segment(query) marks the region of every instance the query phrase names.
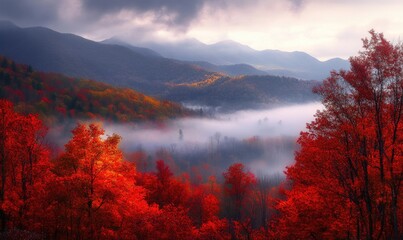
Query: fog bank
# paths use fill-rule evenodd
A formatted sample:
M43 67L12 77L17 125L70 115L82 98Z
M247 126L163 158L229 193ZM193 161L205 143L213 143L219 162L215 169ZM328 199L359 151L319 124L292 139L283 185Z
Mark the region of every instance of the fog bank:
M268 173L283 172L285 166L292 164L294 153L296 148L295 141L301 131L306 130L306 124L314 119L314 114L324 107L319 103L311 103L307 104L296 105L265 110L252 110L240 111L229 114L220 114L212 118L185 118L167 122L157 126L144 124L135 126L129 125L108 124L104 125L107 134L118 133L122 138L121 148L125 151L132 151L140 149L155 157L155 152L162 149L168 152L174 161L178 161L187 166L201 164L200 161L205 161L214 167L226 168L231 162L244 162L254 173Z
M253 110L239 111L234 113L217 115L213 118L186 118L168 122L159 126L140 125L136 126L106 124L105 128L108 134L116 133L123 137L122 147L129 150L135 146L141 146L146 149L149 150L174 144L178 146L190 144L202 144L208 142L210 138L218 135L222 138L246 139L255 136L263 138L270 138L284 136L298 136L301 131L305 130L306 124L314 119L314 115L318 109L324 108L320 103L309 103L311 104L296 105L266 110Z

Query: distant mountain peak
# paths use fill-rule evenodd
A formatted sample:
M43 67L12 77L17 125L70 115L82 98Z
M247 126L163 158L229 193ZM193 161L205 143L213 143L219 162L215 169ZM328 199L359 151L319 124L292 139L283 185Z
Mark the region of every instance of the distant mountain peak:
M211 47L220 48L231 48L243 50L252 51L256 51L256 50L248 46L232 40L223 40L225 41L220 41L216 43L212 44L210 44Z
M238 46L240 45L247 46L240 43L230 39L228 39L226 40L219 41L211 45L234 45Z
M332 58L324 61L325 62L344 62L347 60L342 58L336 57L336 58Z

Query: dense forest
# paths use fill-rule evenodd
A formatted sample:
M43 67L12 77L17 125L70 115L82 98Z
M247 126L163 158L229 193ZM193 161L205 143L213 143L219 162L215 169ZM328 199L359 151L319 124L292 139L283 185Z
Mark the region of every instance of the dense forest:
M218 182L215 176L210 176L207 181L191 182L186 174L175 176L163 160L158 160L154 172L137 172L134 162L123 158L124 154L119 148L119 135L105 136L102 127L96 124L79 124L72 132L73 136L65 146L65 150L53 159L49 158L51 150L45 143L46 128L37 115L16 113L11 102L4 100L0 100L0 132L2 141L0 143L1 179L0 200L2 204L0 215L1 236L8 239L226 239L245 236L267 238L268 220L273 211L268 208L268 192L276 192L276 187L266 179L258 179L244 168L241 163L232 164L223 174L224 182Z
M317 113L315 119L299 137L300 150L296 153L295 164L286 169L287 180L280 184L272 179L254 176L242 163L231 163L220 176L212 175L195 180L185 173L174 175L164 159L157 159L154 171L140 171L135 160L137 156L122 152L119 147L121 139L117 134L105 135L102 126L97 124L77 124L63 150L56 154L45 141L46 127L37 115L20 110L19 101L49 86L52 81L47 82L38 91L33 72L30 83L32 91L9 94L10 91L19 91L12 79L3 81L2 92L15 102L15 106L8 100L0 100L0 225L1 237L7 239L403 239L403 208L401 187L403 180L403 46L390 43L380 34L371 31L371 38L363 40L363 49L358 56L350 58L351 67L349 71L335 72L314 90L323 98L324 110ZM24 67L14 65L8 60L2 60L5 65L2 78L12 70ZM31 74L27 68L23 73ZM82 84L79 80L74 86Z

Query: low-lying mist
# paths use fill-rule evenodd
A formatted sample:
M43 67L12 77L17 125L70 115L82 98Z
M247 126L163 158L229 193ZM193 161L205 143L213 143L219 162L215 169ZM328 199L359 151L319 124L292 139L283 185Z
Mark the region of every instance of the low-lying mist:
M320 102L282 107L266 110L252 110L240 111L229 114L218 114L211 118L187 118L175 120L158 125L145 124L141 125L108 124L104 125L107 134L118 133L122 138L121 148L126 152L143 152L142 159L137 159L139 170L148 171L153 170L153 162L157 159L163 159L169 163L174 171L178 172L189 171L189 173L196 168L207 168L211 172L215 172L219 174L233 162L242 162L253 172L258 175L282 174L286 166L293 163L294 153L298 146L295 142L300 132L305 130L306 124L314 119L316 111L323 108Z
M239 111L228 114L216 114L212 117L186 118L178 119L157 124L153 123L135 124L118 124L104 123L103 127L107 135L115 133L122 137L121 147L129 161L135 161L139 171L155 171L155 161L161 159L165 161L176 174L188 173L191 178L198 177L206 178L210 175L222 176L222 172L226 170L232 163L241 162L257 176L269 175L282 177L286 167L294 162L294 154L298 147L296 140L300 132L306 129L306 123L313 121L315 112L324 107L319 103L310 103L263 110L251 110ZM76 123L72 121L58 126L51 127L48 134L49 142L56 148L61 148L70 138L72 133L65 133L75 127Z

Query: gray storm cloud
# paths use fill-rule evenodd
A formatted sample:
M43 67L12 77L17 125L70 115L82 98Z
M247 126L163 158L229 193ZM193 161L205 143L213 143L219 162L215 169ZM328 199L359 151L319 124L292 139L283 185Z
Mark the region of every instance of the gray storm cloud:
M0 0L0 19L5 19L13 21L20 23L27 24L33 23L36 24L47 24L51 22L57 21L58 17L58 10L62 1L36 0L35 1L29 0Z
M112 0L60 0L56 1L50 0L0 0L0 19L10 20L22 25L31 26L37 25L67 27L75 27L77 31L82 31L78 28L86 28L90 25L95 25L106 16L112 16L109 23L118 25L122 23L115 20L113 16L123 11L125 11L133 14L133 18L140 18L146 14L152 14L154 24L162 24L170 28L179 29L186 31L191 24L197 20L205 7L209 8L211 13L228 9L241 9L246 6L257 6L262 3L269 5L279 1L275 0L266 1L260 0ZM301 9L305 0L287 0L291 5L293 9ZM66 17L66 11L72 11L72 13L67 13L76 17L70 18Z
M182 26L186 27L196 18L207 0L146 0L148 1L140 0L117 0L113 1L107 0L83 0L83 6L85 11L94 12L100 15L115 13L124 10L140 14L150 12L154 14L156 22L161 22L168 25L177 26Z

